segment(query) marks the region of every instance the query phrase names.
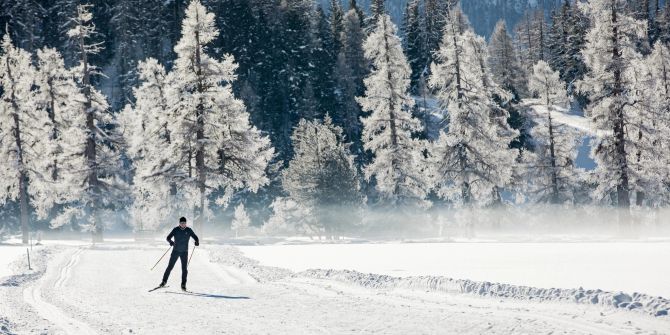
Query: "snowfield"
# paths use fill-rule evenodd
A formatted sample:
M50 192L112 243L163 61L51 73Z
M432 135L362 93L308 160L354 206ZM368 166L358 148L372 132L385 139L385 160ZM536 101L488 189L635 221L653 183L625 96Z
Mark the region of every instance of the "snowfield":
M51 244L33 248L34 270L28 271L24 259L19 257L10 266L12 275L0 279L0 334L154 334L177 333L208 334L455 334L565 333L570 334L670 334L670 317L659 312L670 308L667 300L645 296L583 290L584 297L576 299L573 290L568 300L560 298L569 291L525 288L481 282L452 280L444 277L398 277L331 269L296 272L284 268L265 266L245 256L249 249L206 243L196 249L189 271L189 293L178 291L180 272L178 266L171 275L168 289L146 292L157 285L166 264L164 259L154 271L149 270L166 249L163 243L140 244L111 241L98 245ZM342 251L342 258L352 256L348 251ZM599 303L590 302L594 297L601 299ZM5 262L4 252L0 257Z
M297 272L309 269L337 269L404 277L409 276L443 276L451 278L495 282L545 288L571 288L600 289L610 291L636 292L670 298L670 267L668 260L670 253L670 242L612 242L575 243L562 242L558 243L403 243L381 244L326 244L247 246L239 247L246 256L260 261L262 265L282 267Z

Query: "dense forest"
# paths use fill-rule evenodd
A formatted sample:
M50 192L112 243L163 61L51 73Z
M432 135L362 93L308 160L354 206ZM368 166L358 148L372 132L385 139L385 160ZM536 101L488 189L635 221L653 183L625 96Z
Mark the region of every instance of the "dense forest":
M341 235L366 220L370 225L411 224L406 216L439 208L486 208L539 203L566 207L593 204L622 208L660 208L670 202L670 90L668 46L670 39L670 6L660 1L607 0L527 2L411 0L404 2L373 0L369 3L303 0L153 0L77 1L11 0L0 3L0 23L4 28L0 57L0 164L1 234L40 229L90 230L100 240L106 227L113 225L143 230L169 225L177 213L190 213L199 229L205 222L222 222L237 231L249 225L262 226L266 232ZM552 119L552 113L583 113L601 134L589 140L596 168L586 171L574 162L586 135ZM371 211L383 211L394 208L396 219L365 220ZM529 117L529 102L548 117Z

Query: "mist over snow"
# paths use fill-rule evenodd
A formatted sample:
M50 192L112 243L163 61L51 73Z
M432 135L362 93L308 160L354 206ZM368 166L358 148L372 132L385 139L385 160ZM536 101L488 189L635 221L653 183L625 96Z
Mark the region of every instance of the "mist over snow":
M324 334L670 334L670 62L670 2L619 0L548 1L368 0L1 0L0 6L0 123L0 334Z

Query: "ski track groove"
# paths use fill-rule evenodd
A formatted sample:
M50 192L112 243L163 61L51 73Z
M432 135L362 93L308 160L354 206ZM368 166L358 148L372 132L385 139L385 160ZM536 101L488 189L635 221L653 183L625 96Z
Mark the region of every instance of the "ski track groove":
M85 323L70 317L61 309L57 306L46 301L42 296L42 290L48 286L48 279L51 273L47 267L47 273L35 283L27 287L23 292L23 300L35 309L37 313L60 329L66 334L98 334L90 326ZM58 278L54 282L53 288L58 289L62 288L64 284L71 276L72 270L79 262L79 257L83 251L83 248L79 248L70 255L67 263L58 274Z

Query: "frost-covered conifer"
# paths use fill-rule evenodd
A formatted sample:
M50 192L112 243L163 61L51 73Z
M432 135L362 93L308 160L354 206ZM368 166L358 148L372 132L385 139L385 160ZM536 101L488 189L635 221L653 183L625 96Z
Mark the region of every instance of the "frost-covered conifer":
M540 60L533 68L533 72L529 81L529 90L539 96L539 103L541 108L546 110L546 116L542 112L532 133L535 144L535 152L528 155L529 164L528 168L530 197L537 202L545 202L556 204L574 201L574 190L577 185L581 171L576 168L575 163L578 147L580 143L580 135L576 130L555 121L552 116L556 106L566 107L568 103L564 84L561 80L558 72L552 70L546 62Z
M447 111L448 126L433 145L431 152L434 181L437 193L441 197L462 205L485 204L500 201L500 189L511 181L514 163L518 152L508 149L509 142L518 134L506 124L508 113L494 103L493 94L500 91L490 77L486 63L486 49L483 39L472 32L466 18L459 9L453 9L447 21L441 46L435 57L436 61L432 64L429 84L434 90L443 110Z
M85 191L79 201L79 206L71 208L68 213L72 214L85 215L88 224L84 226L93 233L92 237L94 241L102 241L105 224L110 221L108 217L102 217L103 212L122 205L125 195L126 187L119 174L122 169L122 164L120 156L121 142L121 137L115 130L115 121L112 114L105 96L93 85L93 77L101 74L98 68L89 63L90 57L102 51L102 42L94 42L93 38L97 35L95 26L92 21L91 5L79 5L72 26L68 33L71 43L76 46L79 62L78 66L72 70L84 99L78 113L86 115L86 142L84 151L76 154L85 160L87 166L84 170L70 171L72 179L84 185Z
M184 209L177 200L178 190L173 178L179 173L177 169L169 148L172 142L169 124L173 121L168 113L170 109L168 93L170 83L164 67L152 58L138 64L138 72L141 85L132 91L136 101L134 106L127 105L125 109L118 115L127 147L127 154L132 161L134 172L132 185L134 200L133 205L130 210L133 225L139 230L156 229L177 210Z
M20 209L20 220L23 243L28 243L29 223L29 203L33 203L41 197L41 190L33 188L28 182L42 177L44 167L41 163L45 148L42 139L48 136L46 115L34 106L32 89L35 70L31 62L31 55L26 51L14 46L8 34L4 34L0 51L0 144L0 178L0 202L4 204L6 200L18 201Z
M349 153L349 144L344 143L344 139L341 128L334 125L327 115L323 122L301 120L293 132L292 139L294 150L294 156L282 176L282 185L292 199L308 209L314 218L314 229L336 234L341 232L346 226L354 224L357 219L356 215L363 203L363 198L360 192L358 173L354 164L354 156Z
M631 155L635 150L638 134L629 127L639 121L639 111L636 107L634 89L637 74L633 70L633 64L640 56L636 50L636 41L646 33L645 23L635 20L626 14L627 0L592 0L581 4L581 8L590 19L591 27L586 36L587 42L582 54L589 71L578 85L580 92L587 94L591 102L586 111L591 117L595 127L606 131L606 135L596 138L592 151L592 156L598 165L594 173L594 182L599 183L593 196L597 200L610 202L610 195L614 194L612 203L621 208L630 208L631 176L636 173ZM641 127L643 139L650 137L645 129Z
M35 73L35 86L34 97L36 107L48 117L47 129L48 135L42 139L45 145L42 162L44 174L30 182L39 186L42 200L35 204L35 209L39 217L44 217L49 214L49 210L56 204L64 205L61 211L52 219L51 224L53 228L61 226L71 221L71 206L77 203L85 189L76 171L82 171L88 167L82 153L85 149L87 132L86 125L86 114L82 112L85 99L74 79L73 72L65 68L64 61L60 54L54 49L48 49L38 50L37 69Z
M366 57L373 63L373 71L365 80L366 91L364 96L357 99L364 111L372 113L362 120L364 148L374 155L372 162L363 169L367 180L374 177L377 189L384 199L394 204L412 204L429 205L425 199L430 187L427 178L425 160L423 154L425 145L422 141L412 138L412 134L421 131L421 122L412 116L411 111L414 101L408 92L410 81L411 70L403 53L400 41L396 34L396 28L388 15L383 15L379 20L376 28L365 41L364 48Z
M233 222L232 220L231 228L235 233L236 238L238 237L239 231L249 228L250 224L250 219L247 213L243 204L240 204L235 208Z
M259 130L249 123L249 115L242 101L234 96L231 85L236 79L235 71L237 67L232 56L226 54L221 61L208 55L207 45L213 41L219 33L214 24L214 14L208 13L199 0L193 0L188 6L182 26L182 37L175 47L177 55L174 68L170 74L172 82L168 95L171 121L168 126L171 138L170 153L172 162L176 166L172 173L177 180L178 186L184 195L183 203L194 208L195 226L200 229L209 209L210 195L216 194L215 203L225 206L234 192L245 187L255 192L260 187L268 182L265 170L274 152L267 137L262 136Z

